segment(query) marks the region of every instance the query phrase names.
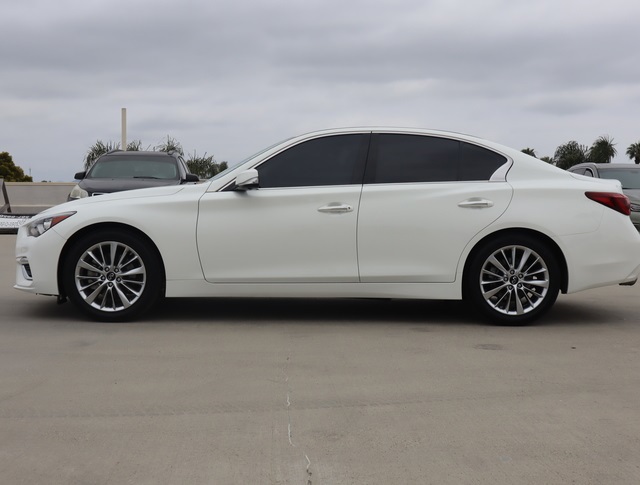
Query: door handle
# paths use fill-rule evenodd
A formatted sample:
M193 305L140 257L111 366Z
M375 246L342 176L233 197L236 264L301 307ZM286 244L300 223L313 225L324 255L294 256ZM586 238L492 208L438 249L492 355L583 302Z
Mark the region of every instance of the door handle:
M353 208L351 205L338 203L330 203L330 204L320 207L317 210L324 213L343 213L352 212Z
M462 208L488 208L493 206L494 202L490 200L482 198L471 198L466 200L459 203L458 206Z

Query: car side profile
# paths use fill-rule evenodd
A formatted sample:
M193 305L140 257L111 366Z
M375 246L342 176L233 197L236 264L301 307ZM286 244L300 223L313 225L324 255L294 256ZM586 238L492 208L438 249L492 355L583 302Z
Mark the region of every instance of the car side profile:
M144 151L132 151L114 150L100 156L88 170L76 173L73 178L80 181L72 190L67 199L72 200L126 190L199 182L199 178L195 175L190 173L186 164L182 157L174 152Z
M16 289L70 300L89 317L101 320L130 320L144 313L162 297L275 297L464 299L492 322L517 325L533 321L551 308L559 293L570 293L602 286L635 283L640 272L640 236L629 220L629 202L617 181L589 178L561 170L508 147L468 135L431 130L390 128L353 128L321 131L294 137L266 149L201 184L160 187L85 198L55 207L34 217L20 228L16 244Z
M567 170L571 172L591 177L617 180L621 182L623 193L630 199L631 221L639 232L640 230L640 166L629 163L582 163L573 166Z

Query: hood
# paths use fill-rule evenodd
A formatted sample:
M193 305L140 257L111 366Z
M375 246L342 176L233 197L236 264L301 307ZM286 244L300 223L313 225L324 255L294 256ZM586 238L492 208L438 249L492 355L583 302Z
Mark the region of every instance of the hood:
M74 200L52 207L38 214L38 216L75 210L80 207L93 204L109 203L110 201L142 198L147 197L157 197L170 196L184 190L200 190L204 192L209 184L199 184L197 185L182 185L166 186L136 190L129 190L111 193Z

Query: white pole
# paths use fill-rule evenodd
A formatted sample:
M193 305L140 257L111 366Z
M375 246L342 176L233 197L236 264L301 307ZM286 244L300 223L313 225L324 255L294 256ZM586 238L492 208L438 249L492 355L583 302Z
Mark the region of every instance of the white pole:
M122 108L121 111L121 128L122 138L121 145L123 150L126 151L127 149L127 137L126 128L127 130L126 123L126 108Z

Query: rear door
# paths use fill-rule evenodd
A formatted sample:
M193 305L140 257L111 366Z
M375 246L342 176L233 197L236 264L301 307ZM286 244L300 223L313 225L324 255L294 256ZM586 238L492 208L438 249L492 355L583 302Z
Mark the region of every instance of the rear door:
M478 232L498 218L506 209L511 199L512 189L505 179L490 181L492 174L509 161L502 155L473 144L449 138L409 134L378 134L373 135L361 201L358 225L358 253L361 282L453 282L460 257L466 245Z

